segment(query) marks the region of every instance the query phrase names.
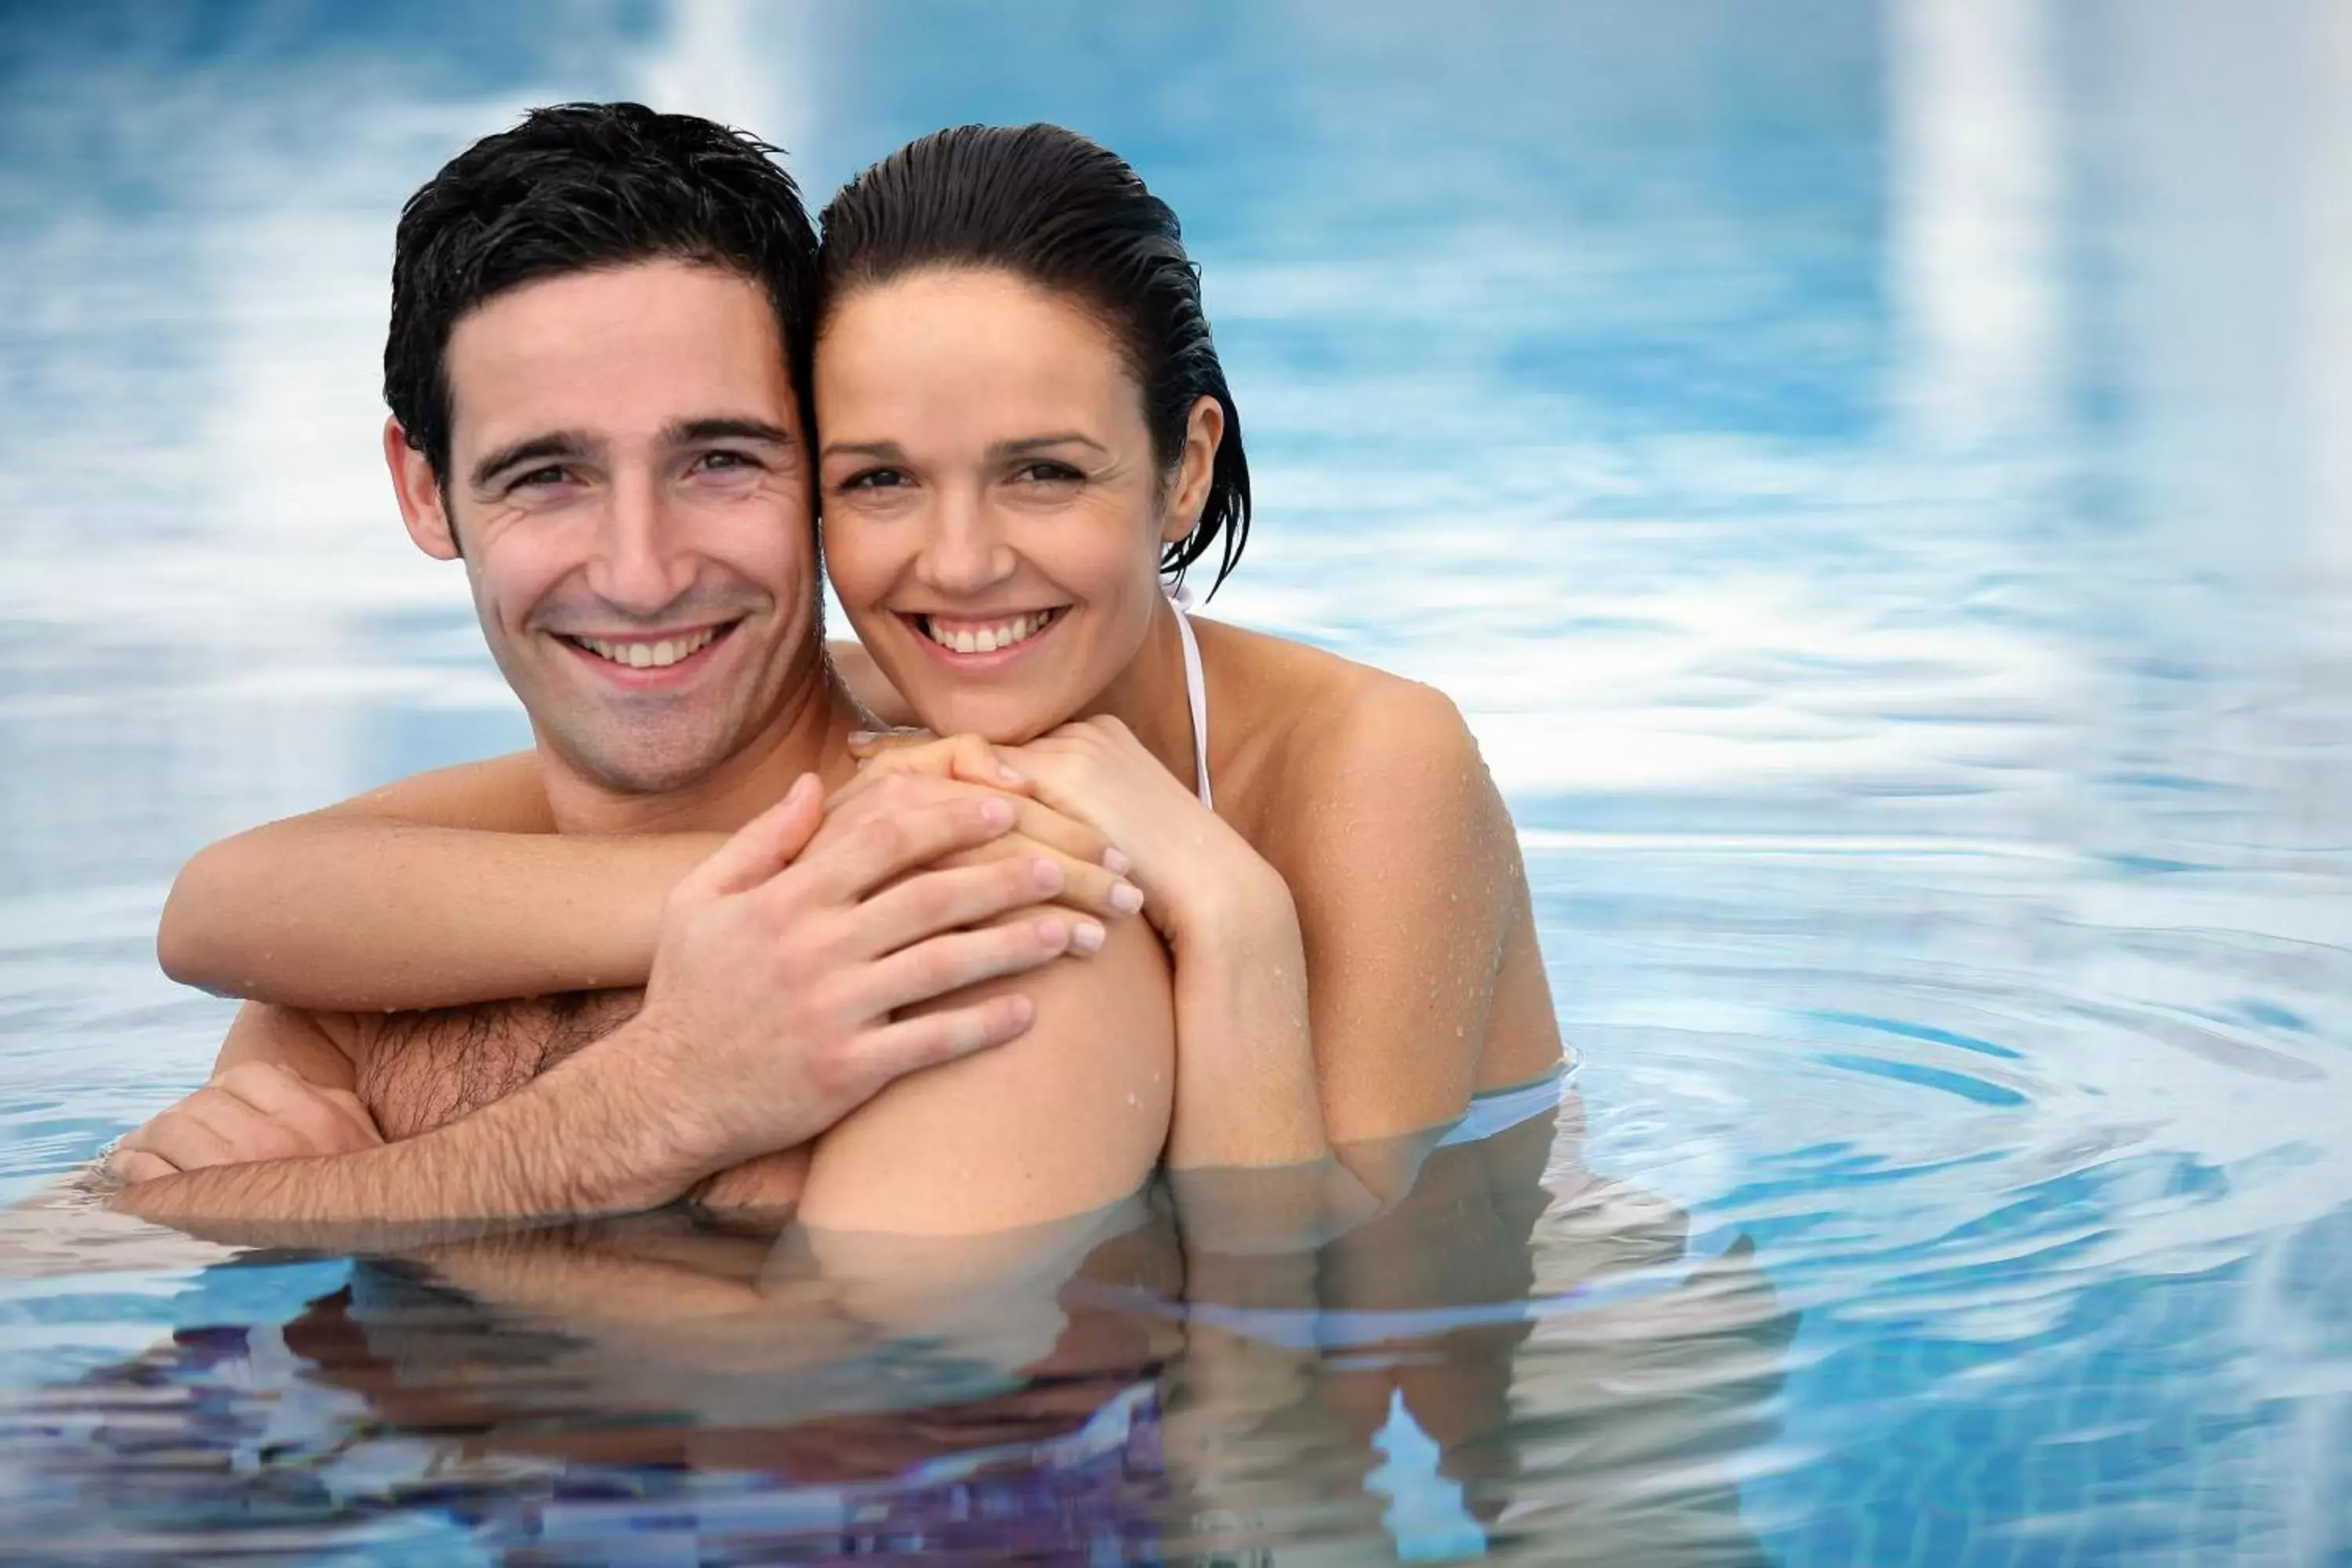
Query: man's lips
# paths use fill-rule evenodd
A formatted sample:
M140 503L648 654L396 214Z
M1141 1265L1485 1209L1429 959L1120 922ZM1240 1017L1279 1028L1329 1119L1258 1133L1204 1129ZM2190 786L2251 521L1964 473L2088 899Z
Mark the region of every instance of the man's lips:
M638 678L637 683L676 676L707 662L713 652L741 622L738 621L646 633L556 632L556 639L602 673L617 678Z

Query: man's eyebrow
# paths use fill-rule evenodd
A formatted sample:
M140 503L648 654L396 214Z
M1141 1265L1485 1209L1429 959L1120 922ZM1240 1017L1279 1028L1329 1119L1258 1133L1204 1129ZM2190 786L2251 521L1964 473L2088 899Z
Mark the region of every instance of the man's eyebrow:
M670 445L688 445L701 442L730 439L752 441L775 446L791 446L794 438L786 429L760 419L738 416L712 416L679 422L665 430L665 439Z
M501 473L522 463L555 458L579 458L590 450L593 443L584 434L573 431L558 431L527 437L488 453L475 465L470 477L476 489L487 488Z

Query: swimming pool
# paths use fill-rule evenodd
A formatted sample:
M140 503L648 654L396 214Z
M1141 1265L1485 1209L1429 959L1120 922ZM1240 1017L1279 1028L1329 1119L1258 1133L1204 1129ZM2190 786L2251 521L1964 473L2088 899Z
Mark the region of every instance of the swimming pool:
M1308 1263L1348 1310L1297 1310L1299 1259L1192 1269L1147 1207L1068 1238L1069 1279L942 1310L914 1337L822 1342L791 1313L687 1322L683 1281L773 1276L761 1251L644 1222L351 1259L159 1250L132 1234L0 1268L0 1561L692 1562L895 1557L1914 1564L2352 1563L2352 878L2351 618L2352 34L2327 7L1939 0L1879 5L1642 6L1228 6L1108 21L1082 5L478 7L78 7L70 18L0 14L0 1198L24 1197L203 1075L226 1008L163 982L149 949L167 879L197 843L398 773L523 740L453 580L407 550L374 468L383 279L396 203L454 147L534 100L629 94L737 120L785 144L813 193L910 134L958 119L1059 118L1127 153L1186 217L1260 474L1261 529L1213 614L1295 633L1438 683L1461 700L1521 823L1556 998L1584 1060L1564 1116L1440 1158L1412 1210Z

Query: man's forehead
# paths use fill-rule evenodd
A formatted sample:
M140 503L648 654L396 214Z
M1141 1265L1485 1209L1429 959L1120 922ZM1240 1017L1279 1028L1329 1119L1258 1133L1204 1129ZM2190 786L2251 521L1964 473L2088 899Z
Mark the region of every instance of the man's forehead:
M758 283L728 270L673 261L656 261L538 279L496 295L458 320L445 361L452 401L454 447L476 450L544 430L559 429L621 440L649 437L721 411L792 428L796 401L767 293Z

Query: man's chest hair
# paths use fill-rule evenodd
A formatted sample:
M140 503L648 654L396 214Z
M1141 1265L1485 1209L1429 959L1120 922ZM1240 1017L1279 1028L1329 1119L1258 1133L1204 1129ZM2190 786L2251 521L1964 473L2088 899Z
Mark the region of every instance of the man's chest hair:
M357 1093L387 1139L399 1140L421 1134L512 1093L538 1076L631 1019L643 1003L641 989L572 993L468 1006L392 1014L358 1019Z

